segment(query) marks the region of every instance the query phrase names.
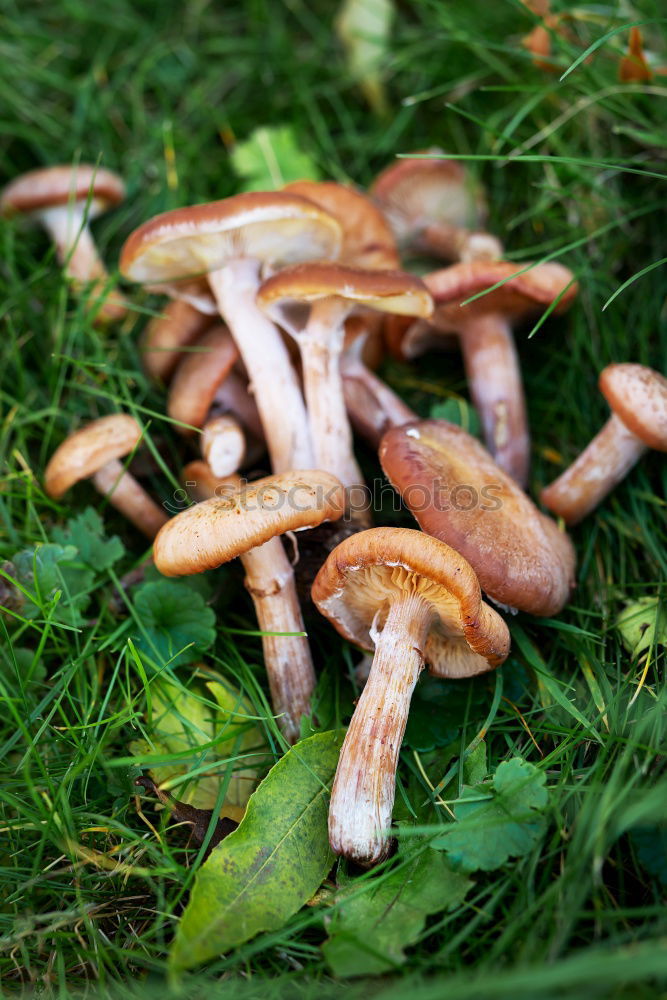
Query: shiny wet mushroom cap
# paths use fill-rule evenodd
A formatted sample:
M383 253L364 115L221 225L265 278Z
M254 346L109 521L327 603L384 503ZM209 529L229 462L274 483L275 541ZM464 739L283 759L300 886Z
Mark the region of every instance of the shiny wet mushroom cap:
M466 558L477 574L483 591L498 604L548 617L557 614L566 603L574 585L575 555L570 539L551 519L542 514L513 480L496 464L483 446L462 428L440 420L422 420L389 430L381 442L380 459L383 470L423 530L449 544Z

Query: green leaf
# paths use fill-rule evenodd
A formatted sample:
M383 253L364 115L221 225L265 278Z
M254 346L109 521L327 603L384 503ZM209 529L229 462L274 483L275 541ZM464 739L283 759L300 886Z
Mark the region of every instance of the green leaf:
M79 560L75 546L44 543L17 553L13 558L9 571L30 596L24 594L20 612L26 618L32 620L47 616L50 612L50 606L60 590L55 616L55 620L75 627L83 623L83 613L89 602L89 592L94 582L94 573Z
M437 402L430 407L430 415L431 419L441 419L461 427L473 436L481 436L481 423L476 409L463 399L451 397L443 401Z
M140 653L148 657L159 670L168 663L172 667L195 661L215 640L215 615L200 595L179 581L162 580L143 584L136 590L134 604L136 614L142 626L141 631L133 632L131 637Z
M237 144L231 153L232 166L243 180L242 191L277 189L292 181L306 179L319 180L320 174L314 162L300 147L290 125L268 127L264 126L256 128L246 140Z
M384 71L388 60L391 28L395 12L392 0L343 0L336 22L336 31L346 51L348 68L352 77L359 85L373 111L380 115L387 114L388 106L383 80Z
M451 909L461 903L473 884L466 876L451 869L442 854L427 847L388 873L364 882L354 881L349 883L340 895L331 920L328 940L321 946L325 959L334 974L343 977L384 974L392 971L406 961L404 949L414 944L422 933L428 915Z
M456 822L431 845L445 851L454 865L464 871L499 869L510 857L521 857L529 852L542 835L544 828L544 820L541 814L546 807L548 799L544 773L533 765L518 757L498 765L492 783L483 782L471 787L467 785L454 808Z
M420 752L426 752L450 744L455 738L461 726L462 719L474 720L481 706L488 701L487 681L454 682L434 677L424 672L413 694L404 740L405 745Z
M342 732L326 732L317 734L295 745L272 769L251 797L244 817L239 827L216 848L198 872L190 900L179 925L170 956L171 966L176 970L189 968L236 947L261 932L279 929L316 891L334 861L328 841L327 822L330 784L335 772L343 736Z
M78 551L80 560L98 574L104 572L116 563L124 555L124 545L116 535L106 539L103 518L92 508L88 507L84 512L69 520L65 526L55 528L52 533L54 541L64 546L73 545Z
M651 597L646 597L625 606L616 621L616 626L620 631L623 642L626 647L635 657L655 645L667 646L667 607L664 601Z

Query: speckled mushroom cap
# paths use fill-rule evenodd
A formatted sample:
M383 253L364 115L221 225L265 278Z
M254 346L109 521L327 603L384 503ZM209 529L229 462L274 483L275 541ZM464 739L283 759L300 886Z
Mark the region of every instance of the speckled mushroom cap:
M126 414L113 414L93 421L73 434L61 444L50 459L45 472L45 490L51 497L59 498L77 482L91 477L110 461L124 457L136 448L142 436L142 431L135 419Z
M154 541L154 556L156 567L166 576L190 575L212 569L286 532L315 527L326 520L336 520L342 516L345 506L344 488L334 476L319 470L291 471L261 479L245 485L236 492L230 491L223 496L204 501L180 513L165 524Z
M445 221L450 225L472 230L481 228L486 220L486 205L481 188L473 182L466 170L458 161L443 159L413 158L407 157L394 162L376 178L370 190L371 194L386 213L400 243L411 241L415 230L439 221ZM442 155L441 149L431 148L423 153Z
M367 196L358 191L335 182L320 182L305 180L286 184L285 191L308 198L338 220L343 230L343 243L340 255L341 261L352 266L385 270L398 269L401 263L392 230L383 214Z
M219 388L239 358L239 351L226 326L220 324L207 331L196 342L196 350L188 353L177 369L171 384L167 404L167 412L171 418L191 427L203 427ZM176 427L183 434L191 433L190 427Z
M83 164L77 166L65 165L33 170L23 174L7 185L0 196L0 210L3 214L30 213L59 205L91 199L89 213L91 217L122 201L125 196L124 184L118 175L104 168Z
M375 310L414 316L430 316L433 307L431 296L420 278L402 271L375 271L330 263L311 262L303 264L278 272L262 284L257 297L258 304L271 316L275 308L289 301L310 303L334 296L347 300L354 305L364 306Z
M424 280L437 306L456 305L455 310L448 314L437 308L434 321L442 321L446 315L460 317L496 312L517 319L541 305L548 305L561 296L553 312L560 313L569 308L579 289L570 270L555 262L540 264L518 264L507 261L473 260L460 262L426 275ZM459 303L499 283L503 284L464 307Z
M498 467L484 447L463 429L441 420L422 420L389 430L383 438L380 449L380 460L384 471L423 530L451 545L465 557L473 568L485 593L500 604L541 616L555 615L564 606L574 585L575 553L569 537L558 529L556 523L541 513L514 481Z
M365 649L373 649L372 631L381 629L391 604L407 594L417 594L430 604L434 614L423 658L435 674L450 677L466 677L493 669L507 658L510 642L507 627L501 617L482 601L479 582L471 566L460 554L443 542L416 530L399 528L373 528L349 536L330 554L313 583L312 598L317 607L346 639Z
M599 379L599 388L612 409L627 428L649 447L661 451L667 451L667 378L650 368L635 363L617 363L607 366L601 373Z
M135 230L125 243L121 253L120 270L130 280L148 285L175 297L198 294L195 305L213 307L202 276L225 265L230 259L246 256L281 268L308 259L336 259L340 250L342 235L338 222L312 202L299 196L283 193L250 192L219 201L178 209L158 215ZM200 278L199 283L191 284L193 278Z

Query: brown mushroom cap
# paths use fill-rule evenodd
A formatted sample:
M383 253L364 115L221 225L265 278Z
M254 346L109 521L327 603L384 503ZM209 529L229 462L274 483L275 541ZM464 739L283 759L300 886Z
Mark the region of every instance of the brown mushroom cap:
M423 530L449 544L466 558L478 576L482 589L496 602L537 615L552 616L562 609L574 584L575 554L569 537L558 529L554 521L543 515L510 477L498 467L484 447L473 437L457 426L438 420L422 420L389 430L383 438L380 449L380 460L384 471Z
M168 398L167 411L171 418L189 426L176 428L184 434L191 433L190 427L203 427L219 388L239 358L239 351L226 326L220 324L205 332L196 343L197 350L188 353L177 369L171 384Z
M85 201L91 197L90 217L122 201L125 196L124 184L118 175L104 168L83 164L75 166L68 165L32 170L20 176L6 186L0 197L0 210L1 214L30 213L59 205L66 205L75 201Z
M661 451L667 451L667 378L650 368L638 364L628 363L616 363L608 366L601 372L599 379L599 388L612 409L627 428L649 447Z
M126 414L113 414L93 421L73 434L61 444L50 459L45 472L45 489L50 496L58 499L77 482L91 477L110 461L124 457L136 448L142 436L142 431L135 419Z
M436 304L435 320L446 329L445 319L464 320L468 317L495 312L516 320L541 305L548 305L562 295L554 309L555 313L562 313L570 306L578 291L578 287L570 270L555 262L531 265L520 265L507 261L471 260L458 263L426 275L424 280ZM465 306L460 306L461 302L503 281L502 285ZM441 308L450 304L455 305L454 309L448 311Z
M341 635L362 648L373 649L372 631L383 627L390 605L409 593L418 595L430 604L434 617L424 652L424 659L438 676L465 677L487 671L500 664L508 656L510 641L507 626L497 613L482 601L478 579L466 559L443 542L416 530L399 528L374 528L349 536L329 556L315 579L312 589L313 601Z
M231 259L245 256L283 267L307 259L337 257L340 248L341 232L338 222L308 199L291 194L251 192L219 201L178 209L158 215L141 226L130 235L121 252L120 270L129 279L156 287L177 295L179 280L200 276L223 267Z
M422 280L416 276L400 271L385 271L357 268L331 263L312 262L301 264L278 272L264 282L257 296L257 303L270 314L273 307L288 300L310 303L335 296L355 304L376 310L413 316L429 316L432 311L432 300Z
M286 532L315 527L326 520L335 520L342 516L345 508L344 488L334 476L319 470L287 472L255 481L234 492L199 503L171 519L157 535L154 546L154 557L157 568L166 576L188 575L214 568Z
M367 196L358 191L335 182L320 182L305 180L287 184L283 190L309 199L339 221L343 230L343 243L339 259L352 266L383 270L398 269L401 263L392 230L383 214Z
M419 228L444 220L450 225L473 230L483 226L487 216L485 200L481 189L458 161L442 159L403 158L392 164L377 177L369 192L387 212L400 241L409 240L415 227ZM423 152L433 154L442 154L441 150L433 148Z

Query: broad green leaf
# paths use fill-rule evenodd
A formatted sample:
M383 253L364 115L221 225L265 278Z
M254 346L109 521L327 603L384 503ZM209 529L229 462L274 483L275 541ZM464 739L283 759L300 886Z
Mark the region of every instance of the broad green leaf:
M89 592L94 582L94 574L80 559L75 546L44 543L17 553L13 558L8 571L25 589L30 596L21 595L20 614L31 620L45 616L49 612L51 604L60 590L56 612L54 620L77 627L83 623L83 613L89 602Z
M651 826L637 827L630 832L630 837L635 847L640 861L649 874L658 880L663 887L667 888L667 822L661 825L657 824Z
M511 857L521 857L529 852L542 835L544 828L542 813L546 807L548 799L544 772L519 757L499 765L492 781L465 787L461 797L454 807L456 822L441 836L432 842L432 846L444 850L454 865L464 871L493 870L500 867Z
M383 79L389 55L390 35L395 10L393 0L343 0L336 22L336 31L346 51L348 66L351 75L358 84L372 109L379 115L387 114L388 107Z
M481 436L481 423L476 409L465 400L461 398L451 397L445 400L432 405L430 411L430 417L447 421L461 427L473 436Z
M626 606L616 620L616 626L619 630L625 646L635 657L655 645L667 646L667 606L664 601L651 597L646 597Z
M246 140L238 143L231 152L232 164L237 174L243 179L242 191L279 189L289 182L305 179L318 180L320 175L316 165L309 155L302 150L290 125L281 125L270 127L262 126L255 129Z
M343 734L338 731L317 734L297 744L275 765L251 797L240 827L216 847L198 873L191 896L178 928L169 962L174 970L189 968L236 947L261 932L278 929L313 896L333 863L327 829L329 790L336 769Z
M147 767L156 783L161 787L175 790L180 801L200 809L213 809L216 803L221 784L228 781L222 812L236 819L240 818L239 808L245 806L257 782L261 760L257 755L265 749L263 732L253 720L252 706L226 679L212 671L205 669L201 672L204 683L185 688L163 678L151 684L151 715L146 721L145 730L149 740L134 741L129 749ZM252 767L244 767L237 758L252 753ZM174 759L163 763L151 763L156 758L167 758L173 755ZM228 757L230 761L227 767L220 764ZM193 775L188 781L178 780L187 775ZM190 749L191 755L183 756Z
M73 545L78 551L80 560L97 573L102 573L115 564L124 555L124 545L116 535L108 539L105 535L104 524L99 514L89 506L80 514L68 520L65 526L55 528L52 534L54 541L64 546Z
M215 616L212 610L206 606L204 599L185 584L178 581L163 580L141 584L135 592L134 607L142 628L133 632L131 637L140 653L148 657L159 670L168 663L172 667L195 661L215 640Z
M343 977L384 974L392 971L405 961L404 949L415 943L422 932L428 916L454 907L463 901L473 883L463 874L452 870L440 852L427 847L390 872L365 882L352 881L343 890L335 907L329 929L329 938L322 946L325 959L334 974Z
M413 694L404 740L405 745L420 752L426 752L449 744L455 739L464 718L471 722L488 700L487 681L478 682L475 678L468 682L446 680L433 677L425 672Z

